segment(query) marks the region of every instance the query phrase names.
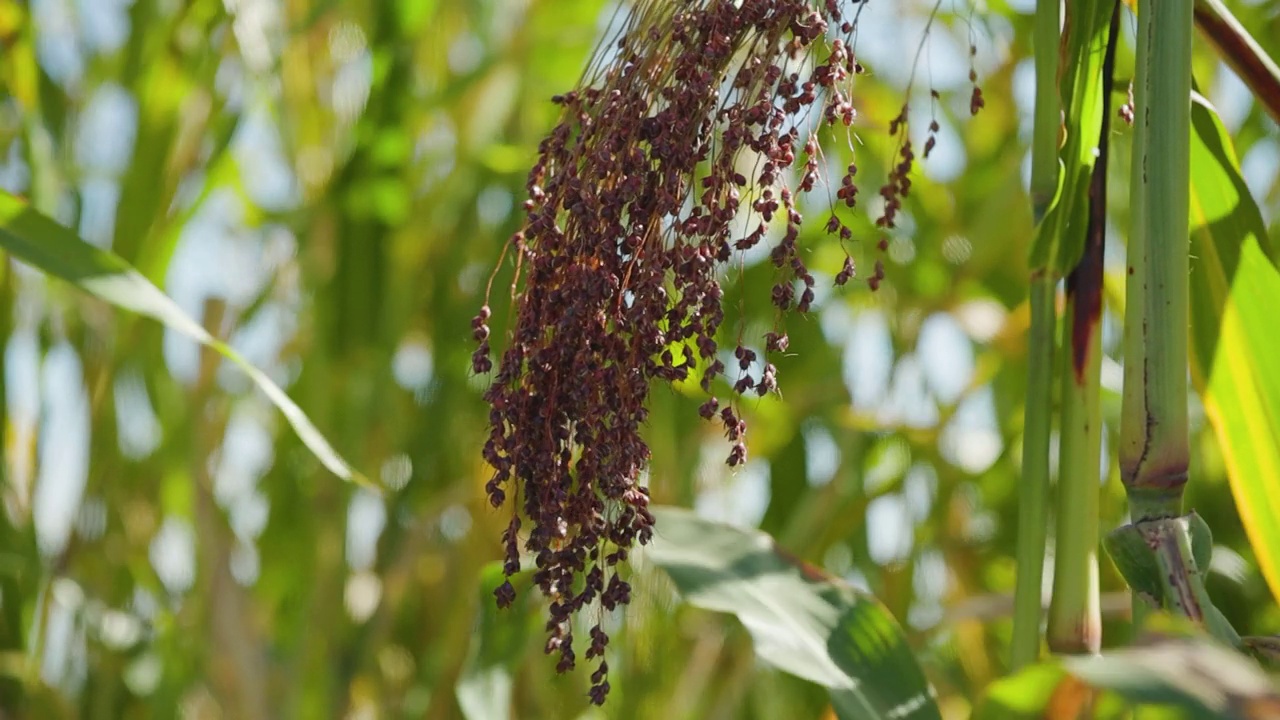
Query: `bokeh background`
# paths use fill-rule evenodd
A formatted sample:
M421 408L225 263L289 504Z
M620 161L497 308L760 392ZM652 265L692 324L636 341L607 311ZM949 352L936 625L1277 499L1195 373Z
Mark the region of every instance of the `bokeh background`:
M549 96L570 89L628 4L585 0L0 0L0 184L130 262L287 389L338 449L386 489L381 496L329 476L242 375L161 326L126 315L12 261L0 268L4 449L0 494L0 718L574 718L819 718L826 712L826 691L763 667L733 619L684 607L657 573L637 567L633 605L610 619L613 696L605 709L588 709L586 672L557 677L541 650L541 608L534 597L499 615L492 607L492 570L506 516L484 502L485 379L470 374L470 324L503 241L518 228L524 174L557 114ZM949 717L965 717L969 699L1006 667L1025 369L1028 138L1031 124L1030 0L941 4L930 26L933 2L870 0L860 20L856 136L827 150L856 155L870 202L890 151L886 124L910 101L917 137L934 117L942 130L885 252L865 217L853 256L864 269L883 256L889 277L877 293L861 282L830 290L844 255L814 225L802 239L820 276L818 310L789 322L791 351L778 362L781 395L745 403L751 461L732 473L718 428L697 418L698 396L660 386L652 392L650 485L656 501L771 533L791 552L877 594L906 627ZM1192 505L1211 522L1218 544L1209 589L1242 632L1276 632L1280 620L1241 531L1214 439L1195 410ZM1279 134L1235 76L1205 51L1195 75L1235 137L1245 176L1274 234L1280 213ZM1118 315L1106 311L1104 528L1120 524L1125 509L1114 458L1120 383ZM752 256L743 275L726 277L727 331L758 338L772 325L768 273ZM1280 1L1227 3L1273 56L1280 54ZM1129 606L1115 573L1104 560L1105 611L1118 620ZM1110 233L1108 291L1121 297L1122 237ZM508 266L497 278L494 329L505 328ZM970 64L985 92L986 110L969 118ZM1114 182L1113 227L1125 228L1124 182ZM1117 122L1115 173L1127 166L1127 128ZM801 203L821 218L823 196Z

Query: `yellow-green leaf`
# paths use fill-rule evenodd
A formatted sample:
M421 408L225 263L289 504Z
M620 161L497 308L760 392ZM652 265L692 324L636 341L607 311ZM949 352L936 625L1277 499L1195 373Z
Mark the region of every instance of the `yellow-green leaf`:
M1262 217L1241 176L1230 138L1209 103L1197 95L1193 102L1191 223L1191 372L1224 455L1235 502L1263 572L1275 596L1280 599L1280 334L1276 314L1280 307L1280 277Z

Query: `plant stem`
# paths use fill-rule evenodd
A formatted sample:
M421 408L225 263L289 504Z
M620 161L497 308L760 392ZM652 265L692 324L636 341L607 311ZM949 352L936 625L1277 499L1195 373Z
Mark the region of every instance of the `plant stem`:
M1139 108L1147 108L1148 64L1142 60L1149 55L1150 13L1139 13L1136 54L1140 60L1136 63L1133 93L1135 121L1133 130L1130 181L1130 200L1131 222L1127 254L1127 273L1123 347L1124 357L1124 379L1118 455L1122 478L1128 488L1128 478L1135 477L1144 452L1146 424L1146 400L1144 391L1145 353L1146 336L1140 331L1145 314L1145 296L1148 243L1146 224L1147 186L1140 171L1146 153L1147 131L1145 122L1136 121ZM1149 610L1149 604L1135 591L1132 597L1132 624L1135 629L1141 627Z
M1028 353L1029 376L1025 413L1022 476L1019 488L1018 538L1011 663L1013 670L1035 661L1039 657L1044 558L1047 541L1049 478L1049 443L1051 428L1054 339L1056 320L1054 301L1056 277L1046 267L1033 268L1030 292L1030 327ZM1058 139L1061 122L1057 81L1061 0L1037 0L1034 36L1036 84L1035 117L1032 153L1031 196L1038 233L1045 230L1042 221L1056 191L1058 180Z
M1059 497L1053 598L1050 608L1048 635L1049 647L1057 652L1097 653L1101 643L1098 560L1101 445L1100 376L1103 267L1106 209L1106 184L1111 87L1119 23L1119 4L1113 3L1102 71L1101 125L1098 132L1097 155L1088 184L1088 219L1085 231L1084 254L1067 279L1067 306L1064 347L1069 360L1064 377Z
M1049 446L1051 426L1055 314L1054 300L1055 292L1052 276L1042 271L1033 278L1030 293L1031 318L1028 355L1029 374L1026 404L1021 481L1019 485L1018 529L1011 665L1015 670L1033 662L1039 657L1044 558L1047 541L1049 479Z
M1118 454L1121 471L1127 487L1128 478L1135 476L1143 455L1146 409L1143 382L1145 367L1145 336L1140 330L1145 313L1146 260L1148 248L1146 229L1147 184L1141 171L1146 154L1147 124L1138 120L1138 114L1147 108L1147 88L1148 66L1144 59L1149 54L1150 13L1141 13L1138 18L1135 78L1132 89L1135 117L1132 139L1131 171L1129 188L1131 220L1127 251L1127 272L1123 347L1124 357L1124 384Z
M1069 359L1064 373L1053 595L1049 611L1047 639L1051 651L1065 653L1095 653L1100 645L1099 577L1097 560L1100 448L1098 384L1100 366L1099 329L1098 317L1092 315L1087 298L1081 296L1082 285L1089 285L1093 269L1091 249L1087 249L1080 266L1068 279L1068 297L1064 328L1069 337L1063 348Z
M1176 518L1165 518L1142 522L1137 525L1154 556L1162 586L1163 604L1165 609L1202 625L1210 634L1226 644L1239 648L1242 643L1241 637L1208 596L1203 579L1205 574L1195 556L1193 535L1190 521L1194 516Z
M1126 413L1125 437L1141 436L1135 463L1131 447L1122 474L1130 504L1130 514L1134 521L1179 515L1189 462L1189 446L1187 413L1188 241L1191 45L1193 0L1148 0L1139 5L1139 40L1138 75L1142 86L1136 90L1136 122L1144 136L1135 146L1134 172L1140 206L1135 216L1131 252L1143 265L1139 322L1126 322L1128 333L1140 333L1144 351L1140 360L1141 371L1126 373L1126 385L1139 381L1138 389L1126 388L1126 394L1142 392L1141 417ZM1127 350L1138 341L1128 340Z

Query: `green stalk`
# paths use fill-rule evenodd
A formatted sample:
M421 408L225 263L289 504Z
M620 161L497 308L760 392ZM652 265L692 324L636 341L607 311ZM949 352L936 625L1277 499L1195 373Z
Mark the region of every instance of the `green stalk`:
M1133 130L1130 181L1130 199L1131 223L1127 254L1128 259L1123 343L1124 359L1124 380L1118 454L1122 478L1127 489L1132 478L1136 476L1144 451L1147 407L1144 391L1145 349L1146 337L1141 331L1146 306L1145 297L1148 243L1146 221L1147 185L1141 170L1147 150L1147 123L1138 121L1139 113L1148 108L1147 87L1149 68L1143 59L1148 58L1151 14L1141 11L1138 15L1137 58L1133 88L1135 121ZM1132 596L1132 623L1135 628L1141 627L1150 605L1136 592Z
M1141 357L1141 373L1127 373L1126 394L1142 392L1142 417L1126 415L1125 437L1141 437L1135 463L1132 448L1122 474L1130 504L1130 515L1135 521L1180 515L1189 462L1187 407L1188 237L1191 52L1194 0L1147 0L1138 6L1140 42L1137 73L1142 82L1136 94L1136 122L1145 136L1135 148L1134 173L1141 205L1135 217L1133 256L1143 258L1141 321L1127 324L1128 334L1140 334L1145 351ZM1130 381L1139 381L1138 389L1129 389Z
M1040 629L1042 614L1043 567L1047 542L1050 438L1051 425L1055 314L1054 300L1055 290L1052 276L1042 271L1033 277L1030 292L1031 319L1028 354L1029 374L1026 404L1021 482L1019 486L1018 530L1011 666L1015 670L1036 661L1040 652Z
M1068 282L1068 300L1065 329L1071 336L1063 347L1069 358L1069 371L1064 373L1053 595L1049 611L1047 638L1049 647L1053 652L1077 654L1097 652L1100 646L1101 626L1099 599L1100 588L1097 557L1100 468L1100 428L1099 377L1100 373L1099 318L1092 316L1079 294L1080 279L1074 271Z
M1208 527L1196 514L1181 515L1190 454L1187 415L1188 306L1191 89L1191 45L1195 0L1143 0L1138 7L1138 48L1135 97L1137 127L1135 136L1132 187L1134 206L1129 252L1131 283L1127 290L1125 395L1122 422L1121 466L1132 522L1108 535L1108 549L1135 593L1134 624L1140 624L1149 604L1194 620L1223 641L1239 646L1242 640L1205 591L1203 577L1211 558L1212 540Z
M1063 347L1068 359L1064 376L1058 512L1053 598L1050 609L1047 637L1051 650L1067 653L1097 653L1102 645L1098 559L1101 444L1100 376L1103 267L1106 209L1106 185L1111 87L1119 23L1119 4L1112 4L1101 75L1101 121L1097 137L1097 156L1089 179L1084 253L1067 279L1067 309Z
M1034 22L1033 40L1036 94L1035 99L1030 191L1036 224L1042 221L1056 193L1058 185L1058 151L1061 126L1061 105L1058 85L1061 0L1037 0Z
M1044 267L1033 268L1030 291L1029 375L1025 414L1022 477L1019 489L1018 532L1011 665L1015 670L1035 661L1039 657L1044 556L1047 542L1049 478L1049 444L1051 428L1054 333L1056 322L1054 301L1056 277ZM1032 152L1031 196L1038 232L1045 230L1042 221L1056 193L1058 181L1058 138L1060 127L1060 105L1057 82L1059 42L1060 0L1037 0L1034 35L1036 83L1035 120Z

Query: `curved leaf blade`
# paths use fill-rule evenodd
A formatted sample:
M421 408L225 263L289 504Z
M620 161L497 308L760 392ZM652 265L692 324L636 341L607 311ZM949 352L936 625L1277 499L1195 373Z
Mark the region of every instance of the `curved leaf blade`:
M933 693L896 620L878 600L786 555L768 535L708 521L688 510L664 507L653 509L657 520L653 541L644 549L644 557L666 572L687 602L699 608L734 614L752 635L758 657L786 672L828 687L838 717L852 719L901 718L941 720Z
M1202 634L1179 627L1180 623L1168 623L1168 628L1144 634L1133 646L1098 657L1080 657L1064 658L1063 665L1068 672L1095 687L1116 692L1131 703L1146 704L1151 703L1177 707L1197 718L1215 718L1247 720L1275 717L1280 711L1280 692L1262 670L1248 658Z
M73 232L32 208L14 195L0 190L0 247L16 258L52 276L68 281L80 289L118 307L153 319L216 351L241 369L283 414L303 442L325 467L341 478L372 487L371 483L347 463L333 448L296 403L264 373L223 342L219 341L185 313L164 293L120 257L84 241Z
M1196 94L1192 108L1191 279L1191 373L1224 454L1230 483L1240 516L1273 595L1280 599L1280 333L1276 333L1275 306L1280 300L1280 272L1261 215L1242 178L1229 136L1209 103Z
M1089 718L1130 717L1126 707L1142 706L1141 718L1186 718L1230 720L1259 720L1276 716L1280 709L1280 692L1265 673L1247 657L1218 642L1176 617L1154 616L1150 628L1131 646L1110 651L1101 656L1064 657L1027 668L988 686L973 715L974 720L1030 720L1034 718L1077 718L1087 709Z

